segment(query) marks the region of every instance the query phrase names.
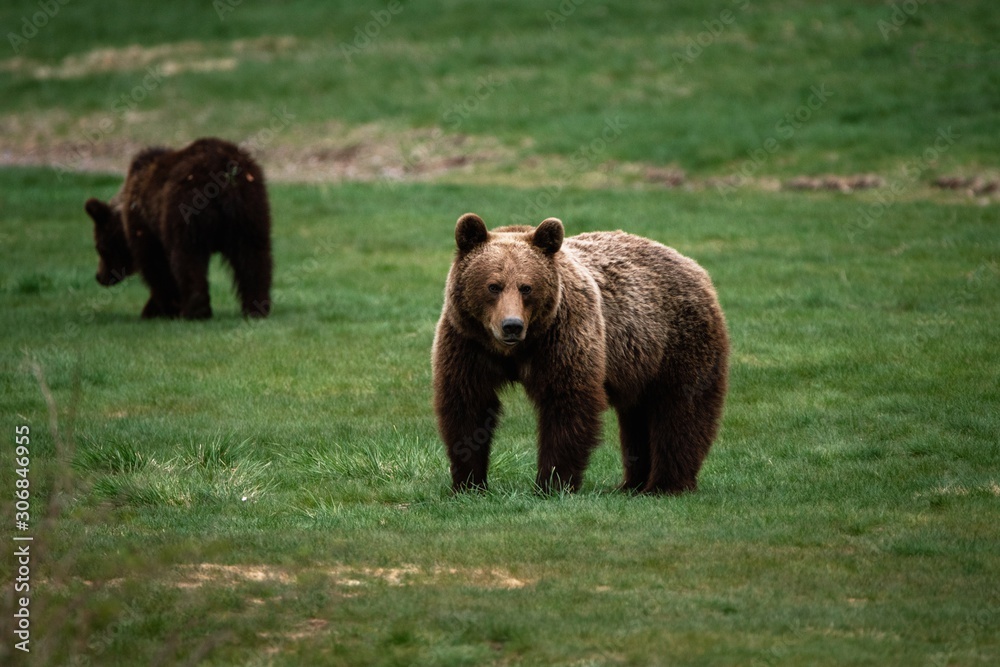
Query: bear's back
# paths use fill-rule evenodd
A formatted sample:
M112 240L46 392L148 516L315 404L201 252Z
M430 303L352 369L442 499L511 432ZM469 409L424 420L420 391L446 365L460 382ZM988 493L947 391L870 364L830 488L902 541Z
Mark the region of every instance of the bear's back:
M218 186L223 185L262 182L262 173L258 165L245 153L235 145L218 139L206 138L200 139L181 149L164 153L156 159L153 172L150 177L154 187L173 187L179 190L206 189L210 195L214 189L207 186L210 182ZM227 194L224 187L222 194Z
M235 235L251 235L262 238L269 233L269 210L262 171L253 159L234 144L215 138L201 138L178 150L150 149L138 155L130 168L123 192L128 227L150 229L165 242L182 230L196 229L201 244L214 250L221 249ZM256 221L247 228L248 221Z
M693 260L666 246L648 239L618 231L586 233L567 238L562 248L568 257L582 265L593 277L601 292L603 314L605 319L608 384L612 393L629 393L629 387L645 384L645 375L661 369L667 358L685 354L692 345L697 346L700 332L724 326L714 287L706 271Z
M647 304L651 307L666 301L668 305L694 300L701 302L706 297L715 298L715 292L707 272L693 260L683 255L674 249L652 240L620 231L585 233L567 238L562 249L586 269L594 278L601 290L602 296L612 302L631 302L639 310L648 310Z

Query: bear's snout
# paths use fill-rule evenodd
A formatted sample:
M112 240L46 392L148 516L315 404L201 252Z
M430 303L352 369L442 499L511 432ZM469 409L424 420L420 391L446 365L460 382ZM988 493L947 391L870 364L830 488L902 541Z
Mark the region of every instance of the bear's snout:
M522 341L525 327L522 319L514 317L504 318L501 324L501 328L503 336L503 341L508 344Z
M521 317L514 315L509 315L498 320L494 320L490 328L495 339L502 347L512 348L525 340L527 326Z

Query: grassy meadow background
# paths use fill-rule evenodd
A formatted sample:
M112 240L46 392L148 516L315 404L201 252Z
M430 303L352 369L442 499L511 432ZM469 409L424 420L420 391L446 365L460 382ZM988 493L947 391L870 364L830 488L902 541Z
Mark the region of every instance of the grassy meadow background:
M814 664L987 665L1000 661L1000 230L996 192L1000 187L1000 16L986 0L944 3L826 2L505 2L237 3L220 0L142 6L123 2L3 3L0 59L0 367L2 567L0 659L15 665L791 665ZM613 413L580 494L541 498L533 492L535 420L520 388L506 394L507 415L495 439L488 494L454 497L431 409L430 349L459 214L472 210L494 225L561 217L569 233L618 228L657 239L696 259L712 273L729 323L733 347L730 390L722 432L701 473L699 492L676 498L629 498L614 492L621 475ZM147 293L138 277L112 289L98 287L86 198L114 194L133 150L150 143L179 144L214 134L249 146L270 177L276 267L273 316L263 323L243 321L222 263L212 265L214 319L207 322L140 322ZM15 535L31 534L31 654L15 650ZM31 530L15 530L15 427L30 426ZM822 187L804 192L787 186L804 180ZM879 187L849 188L862 175Z

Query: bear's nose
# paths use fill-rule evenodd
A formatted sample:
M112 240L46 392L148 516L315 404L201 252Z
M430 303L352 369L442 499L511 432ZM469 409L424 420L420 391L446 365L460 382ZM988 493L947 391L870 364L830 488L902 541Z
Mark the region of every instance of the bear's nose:
M501 327L502 331L505 336L520 336L524 330L524 322L519 318L510 317L502 320Z

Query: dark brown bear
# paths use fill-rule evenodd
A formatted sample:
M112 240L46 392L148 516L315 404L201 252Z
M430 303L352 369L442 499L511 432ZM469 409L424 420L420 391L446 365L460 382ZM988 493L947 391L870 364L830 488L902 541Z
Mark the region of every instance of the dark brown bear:
M96 278L101 285L110 286L139 270L151 293L142 313L143 318L163 317L197 319L211 318L208 273L210 255L220 252L233 269L234 283L245 317L265 317L269 314L272 271L269 207L262 170L247 154L231 143L213 138L202 138L177 151L153 147L138 154L132 162L122 189L107 203L91 198L84 207L94 222L94 235L100 262Z
M695 262L656 242L621 232L588 233L565 239L562 222L551 217L537 227L515 226L488 230L480 217L466 213L456 227L457 253L447 279L444 308L436 330L433 351L435 405L439 429L450 459L453 490L486 489L491 439L501 413L498 390L509 383L521 382L537 411L539 429L537 485L541 490L578 488L592 451L600 442L601 414L609 404L618 412L626 491L674 494L695 489L697 474L718 430L727 384L728 339L724 318L708 274Z

